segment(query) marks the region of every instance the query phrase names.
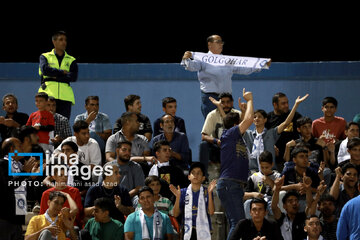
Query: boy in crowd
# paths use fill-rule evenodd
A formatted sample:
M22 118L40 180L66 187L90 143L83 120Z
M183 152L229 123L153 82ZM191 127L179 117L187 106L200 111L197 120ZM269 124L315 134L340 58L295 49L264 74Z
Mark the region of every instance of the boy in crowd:
M50 137L49 136L49 132L53 131L55 127L55 123L53 114L46 110L47 106L48 96L45 92L40 92L35 95L35 104L38 110L38 111L34 112L30 115L28 120L26 124L27 126L31 126L38 130L39 144L44 150L44 151L49 150L50 150L49 141Z
M315 215L312 215L306 219L305 224L304 230L307 234L307 239L310 240L321 240L325 239L321 235L322 228L319 217Z
M169 217L165 214L159 211L154 205L154 193L150 187L144 186L139 191L139 202L141 206L141 209L129 215L126 220L124 228L125 235L125 239L129 240L154 239L162 240L165 239L170 240L172 239L173 231Z
M93 218L89 219L84 228L80 233L82 240L124 240L124 228L123 224L119 221L111 218L110 213L115 206L113 201L108 198L103 197L95 200L94 205Z
M209 184L208 188L204 187L202 184L205 179L205 169L203 164L199 162L195 162L190 166L188 178L191 184L186 188L180 189L180 186L176 187L170 184L170 189L176 197L173 212L175 217L178 217L182 212L184 219L184 240L197 239L211 239L211 233L210 235L211 226L210 215L213 215L215 210L212 193L216 185L216 180L214 180Z
M272 169L274 164L272 155L269 151L265 151L260 154L259 158L260 168L261 171L254 173L249 177L247 185L245 189L244 198L245 202L244 203L244 209L246 218L250 219L250 213L251 207L249 206L252 202L252 198L256 198L256 197L264 199L267 203L267 208L264 209L269 211L272 216L271 205L272 191L274 184L275 179L280 177L280 173Z
M49 207L45 214L38 215L33 217L28 224L27 229L25 235L25 240L50 239L56 238L58 240L65 240L66 238L65 234L69 229L70 233L70 240L78 240L73 224L78 210L76 204L69 194L56 191L50 193L48 202L47 203ZM66 200L69 202L70 209L68 208L62 208Z
M330 190L330 195L332 195L336 201L336 216L339 217L342 209L345 204L351 199L359 195L359 191L357 186L358 178L358 171L355 165L351 163L347 163L342 167L338 167L335 169L336 177L334 182Z
M48 208L49 207L47 203L48 203L50 193L54 191L59 191L64 193L68 193L75 202L77 206L78 210L76 217L75 225L81 227L82 227L83 207L81 197L79 190L79 189L67 185L67 181L68 177L65 173L66 165L54 165L52 178L55 180L55 187L49 189L43 192L41 199L40 207L40 211L39 214L44 214ZM65 207L70 207L69 202L66 200L64 204ZM63 166L65 166L64 168L59 168Z

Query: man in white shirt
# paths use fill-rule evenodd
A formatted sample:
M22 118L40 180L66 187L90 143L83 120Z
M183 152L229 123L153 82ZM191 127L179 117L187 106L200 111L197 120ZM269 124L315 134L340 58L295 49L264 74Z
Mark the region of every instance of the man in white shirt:
M90 138L89 127L88 123L82 120L75 122L74 126L73 124L74 135L65 139L63 142L71 141L76 143L81 151L79 154L84 154L84 156L80 156L79 160L82 160L82 163L86 165L90 165L92 169L96 165L102 165L100 148L96 140L92 138ZM61 151L62 144L60 144L56 150L55 148L54 154L60 153Z

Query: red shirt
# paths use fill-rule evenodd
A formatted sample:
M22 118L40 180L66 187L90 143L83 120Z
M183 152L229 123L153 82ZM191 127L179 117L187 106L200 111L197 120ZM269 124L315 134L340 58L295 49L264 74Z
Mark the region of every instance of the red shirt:
M323 117L317 119L313 121L312 126L312 132L314 137L319 138L323 133L326 137L327 136L326 140L329 141L334 138L338 140L342 140L346 138L345 134L346 122L343 117L336 117L335 115L335 117L332 121L328 122L325 121Z
M55 126L55 124L53 114L48 111L36 111L31 114L26 124L28 126L35 126L35 124L40 124L40 126L46 126L50 125ZM39 139L39 143L49 144L49 132L47 131L39 130L38 133Z
M40 205L40 213L38 214L44 214L48 208L48 203L50 192L54 191L58 191L66 193L68 193L75 202L77 206L78 210L77 217L76 215L75 225L82 227L81 223L83 214L83 207L79 190L75 187L67 186L66 188L61 190L57 190L56 188L51 188L43 192ZM70 208L69 204L70 203L66 200L63 206L63 207L67 207Z

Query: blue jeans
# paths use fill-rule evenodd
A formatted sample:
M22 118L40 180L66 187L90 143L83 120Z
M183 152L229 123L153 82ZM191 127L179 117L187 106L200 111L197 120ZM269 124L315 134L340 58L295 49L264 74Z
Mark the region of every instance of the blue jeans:
M219 179L217 183L217 188L216 186L218 196L221 202L221 205L225 208L225 213L230 225L230 230L227 239L229 239L236 225L240 220L245 218L245 215L243 203L244 190L241 184L231 180L225 179Z
M207 114L213 110L217 108L216 107L209 99L210 96L216 99L217 100L219 100L218 95L217 93L205 93L201 91L201 111L204 117L205 120L207 115Z

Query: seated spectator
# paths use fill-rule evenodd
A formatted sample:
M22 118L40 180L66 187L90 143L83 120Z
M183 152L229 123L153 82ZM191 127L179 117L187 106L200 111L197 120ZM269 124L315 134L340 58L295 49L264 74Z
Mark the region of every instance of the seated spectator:
M78 238L74 228L74 222L76 215L78 211L76 204L68 193L64 193L56 191L52 191L49 196L49 199L47 203L49 207L45 213L43 214L32 217L27 227L25 235L25 240L40 239L50 239L65 240L66 238L65 233L69 231L71 240L77 240ZM70 208L62 208L66 200L69 202Z
M80 193L78 189L67 185L67 178L68 178L67 174L65 174L64 168L60 169L60 168L55 167L51 169L54 169L49 172L54 174L52 177L55 181L54 185L56 186L47 190L43 192L41 199L40 207L40 211L39 214L44 214L48 208L48 202L50 193L54 191L60 191L58 192L68 193L75 202L77 206L78 212L76 216L75 225L80 227L81 229L82 225L83 209L81 197ZM66 200L64 204L64 206L70 208L69 202ZM56 165L60 167L62 165ZM66 165L65 168L66 170Z
M22 144L19 139L12 137L4 140L1 147L1 151L2 155L0 159L0 191L3 195L0 199L0 205L4 206L0 213L0 229L6 229L6 231L0 231L0 239L22 239L22 225L25 224L26 204L26 194L14 194L20 191L26 191L26 187L21 184L25 177L13 176L9 175L9 161L8 154L16 151L23 152ZM13 156L12 158L11 173L27 172L31 172L35 165L35 159L30 159L22 165L20 161L22 157L20 156ZM24 204L19 206L18 202ZM36 130L31 127L31 129ZM13 183L15 184L8 184Z
M166 239L173 239L173 231L169 216L159 211L154 205L154 195L152 189L149 187L145 186L140 189L139 194L139 202L141 206L141 209L129 215L125 223L124 229L125 235L125 239L131 240L152 239L157 239L161 240Z
M38 145L39 141L38 143L39 138L37 134L38 131L34 128L30 126L22 126L19 130L19 140L21 141L22 149L23 149L22 152L28 153L32 151L34 145Z
M90 165L92 169L95 165L101 165L101 155L99 146L96 140L90 138L89 130L87 122L81 120L76 122L75 122L74 126L73 124L74 135L65 139L63 142L71 141L76 143L81 151L84 155L84 157L80 157L80 159L84 165ZM57 153L61 152L62 144L60 144L56 150L55 148L54 154L59 154Z
M162 187L160 178L156 176L148 176L145 180L145 186L146 186L150 187L153 191L154 195L154 205L158 210L167 215L169 215L173 216L173 204L168 198L164 197L160 194ZM139 202L136 209L137 210L141 210L141 206Z
M90 137L94 139L98 142L101 151L105 156L105 145L107 140L112 133L112 129L110 121L108 115L101 112L99 112L99 96L88 96L85 101L85 106L86 112L76 116L74 122L81 120L86 121L89 125Z
M247 219L243 219L238 222L234 230L229 238L231 240L236 240L240 239L245 240L252 240L257 239L276 240L283 239L281 234L280 229L276 222L268 221L265 217L267 214L267 203L264 199L260 198L255 198L251 200L249 207L250 207L249 213L250 211L251 218Z
M346 202L355 197L359 195L359 191L357 187L358 177L358 171L355 165L350 163L346 163L343 167L338 167L335 169L336 177L334 182L330 190L330 195L332 195L336 201L336 216L339 217L342 209Z
M223 117L220 112L218 108L210 112L206 117L201 133L201 140L199 152L199 160L205 167L205 177L209 178L208 177L208 167L209 161L214 162L220 162L220 147L221 143L220 138L224 129L223 122ZM230 112L237 112L241 117L241 112L238 110L233 108L233 96L229 93L222 93L219 97L222 108L225 113L226 114Z
M152 145L161 140L165 140L170 143L171 151L171 155L170 162L174 165L179 167L185 170L187 170L189 166L191 158L190 154L189 144L187 136L183 133L174 131L175 127L174 122L174 116L167 114L162 117L160 121L160 125L164 132L154 137L152 141Z
M275 151L274 146L278 139L279 139L280 135L291 122L296 112L296 110L300 103L304 101L308 97L308 93L305 96L301 98L299 97L297 98L293 107L291 111L284 122L274 128L268 129L264 128L267 121L267 115L265 111L260 109L254 112L254 119L255 131L247 130L244 135L244 139L250 154L249 164L249 168L252 172L259 171L259 154L265 150L271 152L273 159L275 169L279 169L275 161Z
M131 112L127 112L122 115L121 119L122 123L122 129L109 137L107 141L105 151L106 157L106 161L109 162L116 160L116 152L117 144L123 141L127 141L131 142L131 160L136 162L140 164L142 168L145 176L147 175L150 169L149 165L146 163L148 162L152 163L154 161L154 157L150 155L150 149L148 145L148 140L142 135L137 134L139 127L139 123L137 114Z
M39 142L40 146L45 150L43 151L50 150L51 150L49 145L50 135L49 137L49 132L53 131L55 127L54 117L50 112L46 110L47 108L48 95L44 92L40 92L35 95L35 104L38 110L38 111L34 112L30 115L26 125L34 127L38 131L37 135L39 136Z
M267 120L265 125L266 129L274 128L284 122L290 113L288 97L283 92L278 92L273 95L272 100L273 111L267 113ZM280 136L275 145L276 151L276 162L278 169L276 169L280 172L282 171L284 163L284 159L283 158L285 150L286 143L294 139L298 139L299 135L297 131L296 121L303 115L296 111L291 123L283 130Z
M164 115L170 114L169 115L173 116L174 120L175 127L174 131L179 132L186 134L185 122L184 121L181 117L176 116L177 106L177 102L175 98L171 97L166 97L162 99L162 110L164 111ZM161 128L160 123L162 116L154 121L154 131L153 135L154 137L162 133L163 133L163 129Z
M51 112L53 114L55 123L55 128L53 132L50 132L50 144L54 146L52 148L57 148L59 144L61 144L62 141L68 137L72 136L72 131L68 119L62 115L58 113L56 113L56 100L53 96L49 96L47 103L47 111Z
M161 194L166 197L170 199L174 202L174 195L170 192L169 188L169 184L183 188L187 187L190 184L182 169L170 162L172 148L171 150L170 145L166 140L160 140L154 144L153 150L155 154L157 161L152 167L149 173L149 176L153 175L158 176L161 180L162 185L162 189Z
M250 214L251 207L249 206L251 203L253 198L262 198L267 202L267 206L266 211L270 212L270 215L272 215L271 206L272 191L274 184L275 179L280 177L280 172L279 174L276 170L272 170L273 164L274 166L273 158L271 153L265 150L265 151L261 153L259 157L260 171L254 173L249 177L248 182L245 189L244 198L245 202L244 203L244 209L246 218L250 218L251 212Z
M95 200L94 205L93 218L89 219L85 226L83 230L80 231L81 239L82 240L124 240L124 228L123 224L119 221L111 217L110 213L115 206L113 201L108 198L103 197Z
M340 167L344 166L345 164L350 162L351 163L357 168L358 172L360 172L360 138L356 137L350 139L347 144L347 148L350 156L350 159L344 161L339 164Z
M111 217L123 223L125 222L125 217L134 211L129 193L127 189L119 185L121 176L117 165L110 165L112 170L112 174L107 176L104 172L103 179L102 183L91 186L87 192L84 204L84 209L85 217L91 217L95 208L94 203L96 199L103 197L109 198L115 202L116 209L109 213Z
M341 117L335 116L337 109L338 101L333 97L325 97L322 102L322 107L323 117L314 120L313 123L312 129L314 137L320 138L321 135L325 136L325 142L334 142L345 139L345 135L346 121Z
M141 167L138 163L130 160L131 156L132 142L123 141L118 143L116 150L117 159L107 164L117 165L120 170L121 176L120 182L120 186L126 188L129 192L130 197L133 198L134 206L138 205L137 204L137 197L139 189L144 185L144 181L145 177Z
M18 129L22 126L26 125L27 121L29 117L28 114L20 112L17 111L18 107L18 102L17 98L14 94L10 93L8 93L4 95L2 99L3 105L2 109L6 112L6 116L0 116L0 128L1 140L0 144L6 139L12 137L18 137L17 133L17 129Z
M305 239L306 235L304 231L305 221L308 215L314 214L315 213L310 211L310 201L307 202L307 206L305 211L299 211L299 194L295 191L287 191L282 200L284 210L285 209L286 213L281 212L280 208L278 207L279 199L279 193L284 183L285 176L283 176L275 180L274 184L275 184L271 207L274 215L274 217L280 227L281 232L283 239L301 240ZM308 197L308 198L312 199L312 196L310 188L311 183L306 185L303 191L305 191ZM311 179L308 181L311 182Z
M320 221L322 225L322 230L321 235L327 240L336 240L336 234L338 219L335 214L336 214L336 205L335 207L336 202L335 198L329 194L323 194L320 199L318 205L318 209L320 212Z
M134 113L138 116L139 125L138 129L136 133L142 135L144 135L147 139L149 141L151 140L153 131L152 130L150 119L145 115L141 113L142 104L141 106L140 96L134 95L132 94L125 97L124 101L126 112ZM122 117L121 117L115 121L117 122L115 123L113 132L114 134L122 129L123 122L121 121Z
M307 218L305 221L305 225L304 230L307 234L307 239L312 240L322 240L324 239L322 235L321 237L322 228L319 217L315 215L312 215L308 217Z
M346 138L343 140L337 141L335 144L335 153L337 161L338 165L339 164L342 162L350 159L350 155L347 147L348 141L355 137L359 138L359 124L355 122L350 122L346 124L345 133Z

